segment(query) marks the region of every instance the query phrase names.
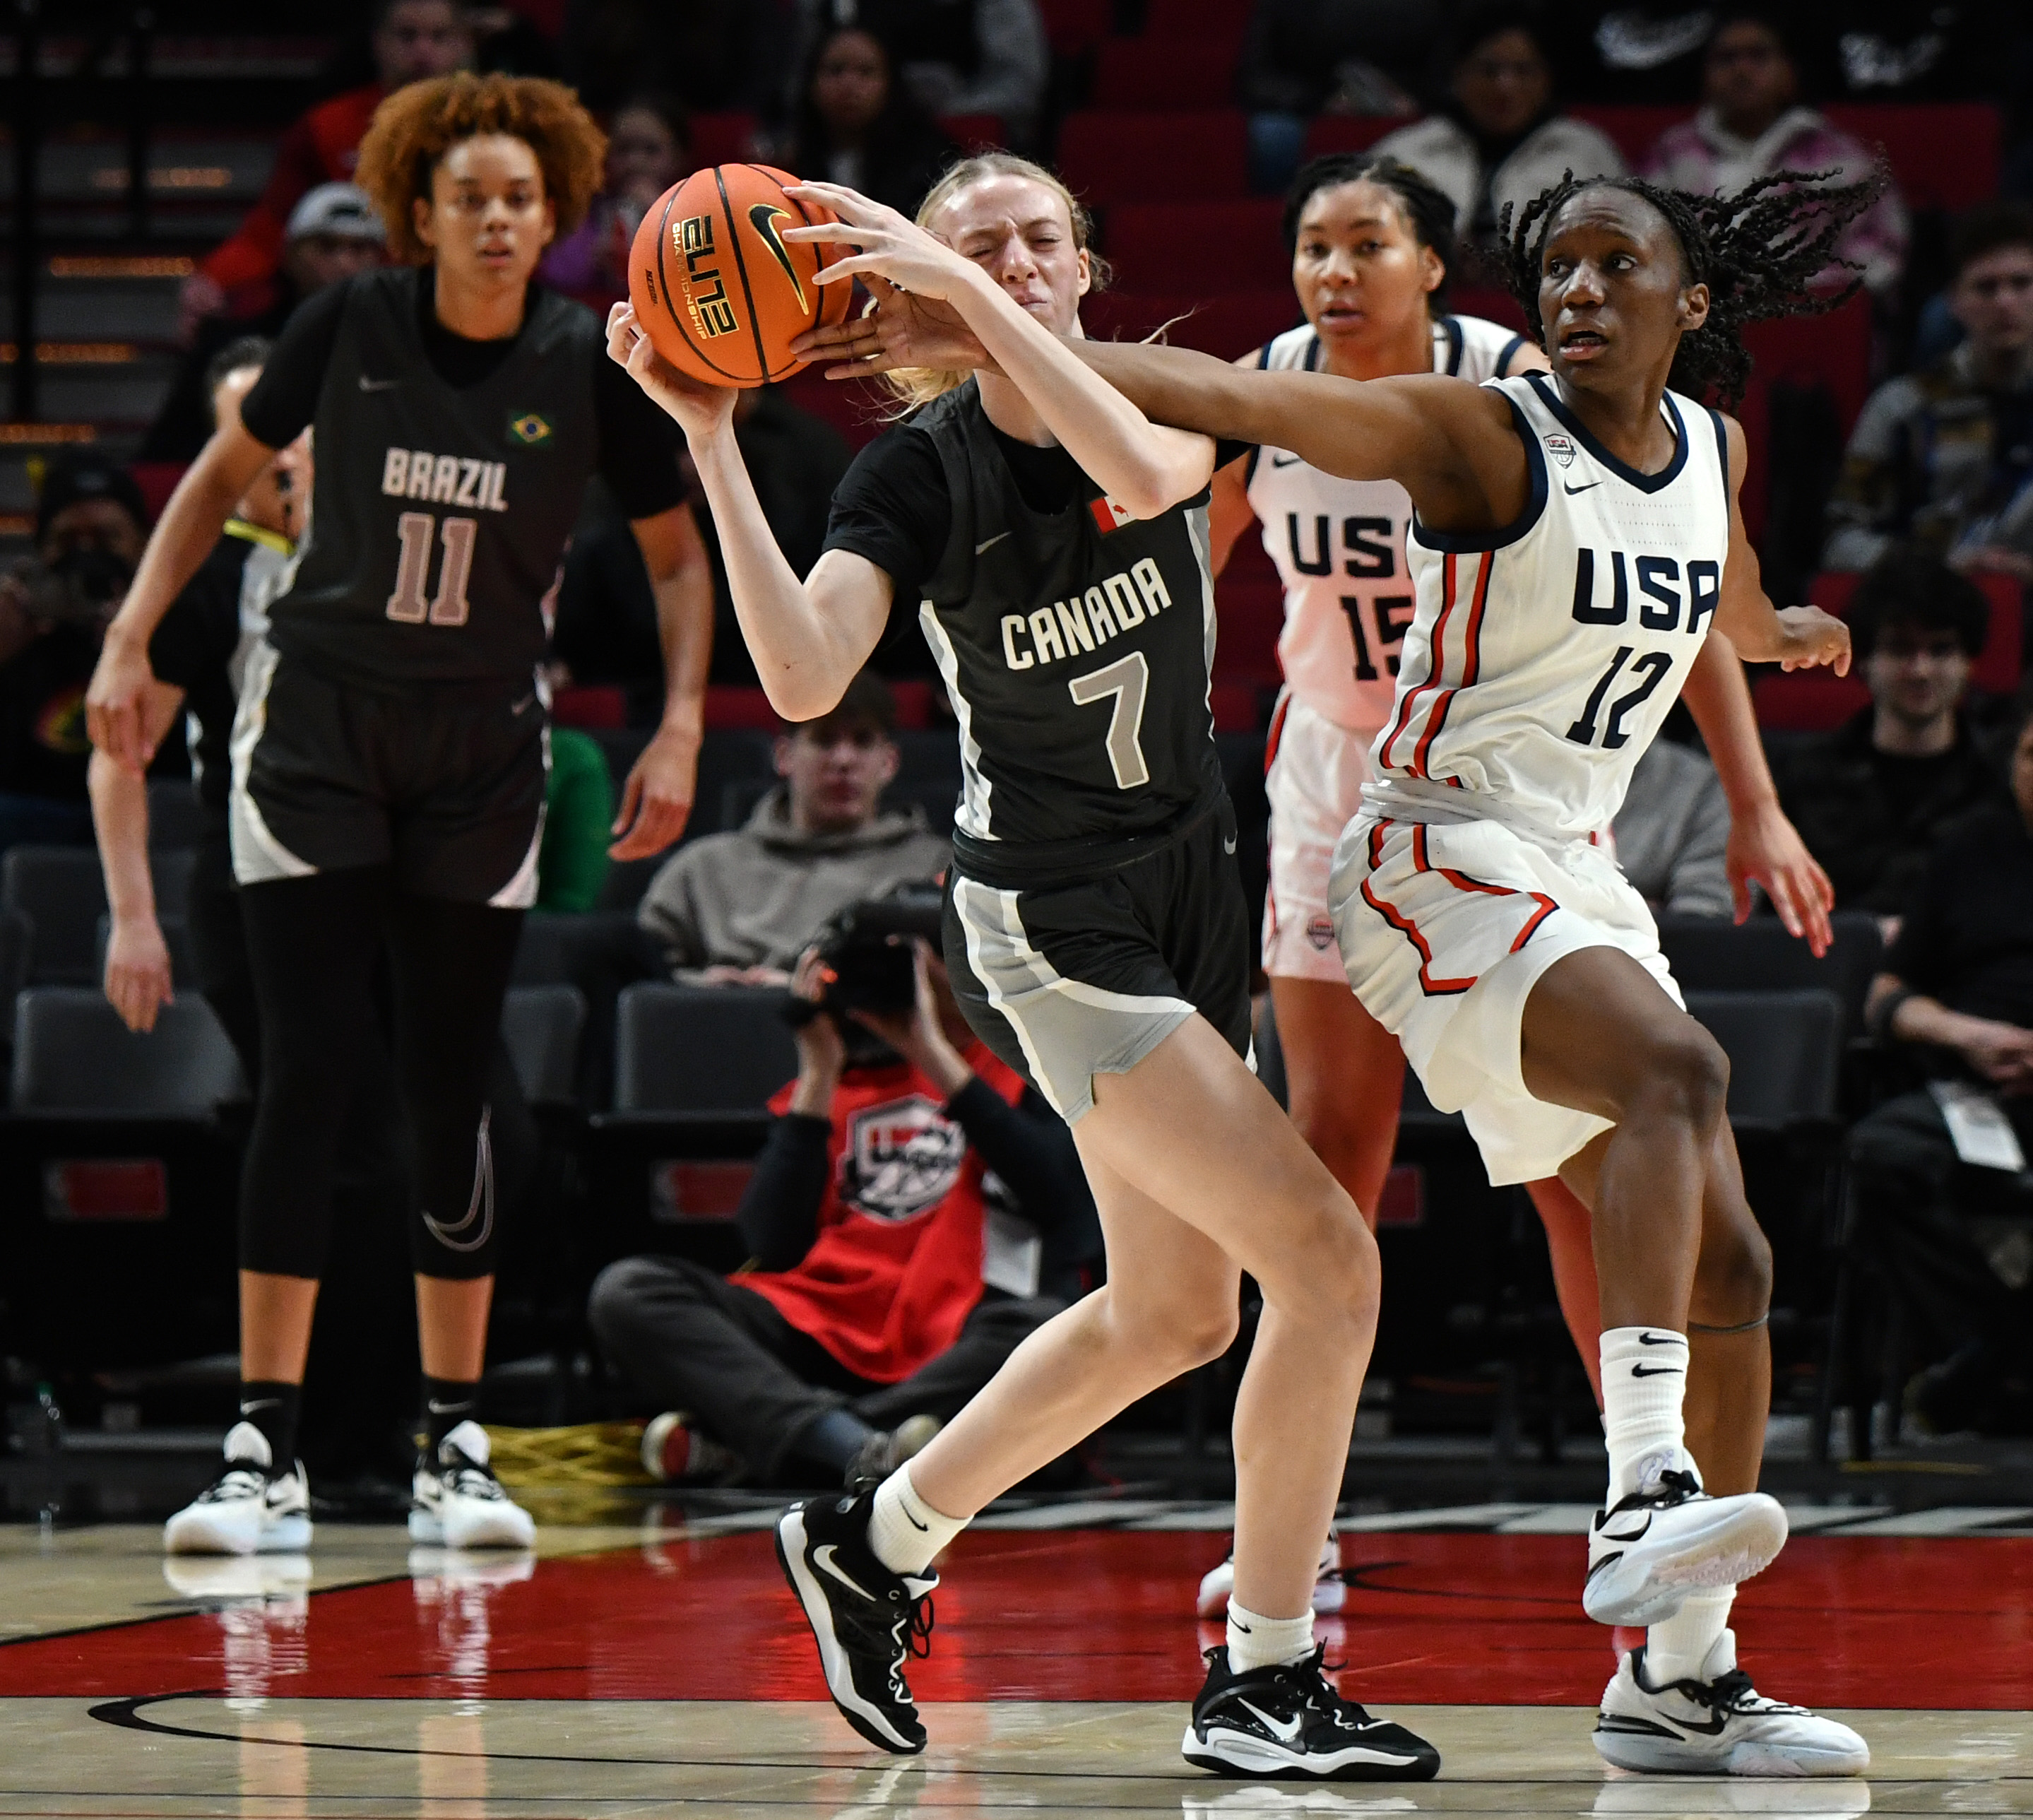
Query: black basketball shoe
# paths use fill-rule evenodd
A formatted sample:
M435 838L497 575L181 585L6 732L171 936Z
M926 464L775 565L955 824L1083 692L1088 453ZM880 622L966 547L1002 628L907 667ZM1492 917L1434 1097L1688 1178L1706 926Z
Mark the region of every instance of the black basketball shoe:
M1441 1762L1436 1748L1403 1727L1371 1716L1361 1705L1342 1699L1322 1673L1323 1647L1299 1662L1236 1672L1230 1668L1226 1646L1204 1652L1209 1671L1182 1741L1182 1753L1189 1763L1222 1775L1285 1779L1424 1781L1434 1777Z
M811 1500L790 1507L778 1521L775 1531L777 1556L815 1637L823 1673L836 1706L861 1736L885 1750L900 1754L922 1752L927 1739L903 1672L909 1657L927 1655L934 1612L928 1595L938 1583L936 1574L900 1577L875 1557L867 1540L874 1490L860 1495Z

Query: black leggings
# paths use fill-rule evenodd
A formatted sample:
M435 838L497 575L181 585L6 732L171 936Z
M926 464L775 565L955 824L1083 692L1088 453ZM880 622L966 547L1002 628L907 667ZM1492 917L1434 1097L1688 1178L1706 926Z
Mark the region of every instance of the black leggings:
M260 1009L263 1072L241 1189L240 1262L245 1270L313 1279L320 1276L329 1240L338 1149L355 1086L381 1040L373 991L376 961L385 950L393 987L395 1084L407 1120L411 1188L411 1256L420 1275L469 1280L492 1275L499 1229L488 1086L522 912L402 893L389 868L374 866L243 886L241 906Z

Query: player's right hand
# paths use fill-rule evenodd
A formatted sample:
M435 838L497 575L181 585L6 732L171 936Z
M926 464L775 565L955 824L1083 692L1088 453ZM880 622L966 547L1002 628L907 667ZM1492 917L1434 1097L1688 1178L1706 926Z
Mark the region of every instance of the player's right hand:
M949 302L905 292L878 275L868 273L863 279L870 294L870 304L859 317L806 331L791 343L791 352L807 362L828 361L826 378L845 380L908 368L942 371L995 370L995 364L956 308Z
M1825 666L1832 668L1838 676L1849 673L1851 648L1850 631L1844 622L1811 605L1779 609L1777 613L1781 634L1777 660L1785 671Z
M85 706L88 735L92 744L122 768L137 776L143 774L155 755L155 744L146 735L141 706L155 680L145 647L122 636L117 625L107 635L86 694Z
M734 388L708 386L678 371L660 356L638 323L631 303L623 301L612 306L606 326L608 356L625 368L646 394L680 424L690 440L708 439L731 424L736 395Z
M109 934L104 981L105 995L132 1032L152 1032L161 1006L174 1002L170 960L159 923L151 917L144 921L114 920Z

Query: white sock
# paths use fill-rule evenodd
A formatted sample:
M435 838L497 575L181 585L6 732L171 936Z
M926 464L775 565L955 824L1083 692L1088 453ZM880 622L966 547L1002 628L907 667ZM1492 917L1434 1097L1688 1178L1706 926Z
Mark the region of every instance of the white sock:
M1686 1336L1664 1328L1637 1327L1604 1330L1601 1337L1604 1421L1611 1478L1605 1508L1656 1480L1666 1470L1689 1470L1691 1463L1685 1451L1683 1406L1689 1357Z
M1230 1668L1237 1672L1298 1662L1311 1653L1314 1647L1314 1616L1310 1608L1299 1616L1286 1619L1270 1618L1241 1608L1231 1597L1227 1612L1226 1642Z
M911 1485L908 1466L900 1468L883 1481L874 1494L868 1533L869 1545L878 1560L896 1574L913 1576L923 1575L934 1557L966 1526L969 1519L949 1518L925 1503Z
M1645 1658L1646 1680L1654 1688L1679 1680L1712 1680L1735 1666L1734 1638L1726 1627L1736 1590L1732 1587L1691 1593L1676 1615L1648 1627ZM1713 1675L1702 1672L1717 1640L1726 1636L1731 1638L1725 1659L1719 1661Z

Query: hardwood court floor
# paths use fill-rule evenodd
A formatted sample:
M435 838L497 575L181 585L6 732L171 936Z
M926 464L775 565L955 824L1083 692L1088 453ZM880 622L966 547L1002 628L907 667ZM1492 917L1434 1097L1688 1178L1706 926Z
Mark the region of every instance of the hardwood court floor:
M1204 1515L1155 1505L1028 1513L964 1537L945 1563L931 1659L914 1669L933 1743L922 1759L897 1761L865 1749L832 1711L754 1517L676 1530L547 1530L540 1558L490 1560L409 1548L399 1530L321 1526L311 1559L164 1563L154 1527L0 1530L0 1817L428 1815L436 1820L664 1813L792 1820L962 1816L1454 1814L2033 1814L2033 1536L1948 1531L2012 1528L2033 1512L1928 1514L1917 1522L1851 1510L1832 1525L1866 1534L1799 1533L1773 1571L1745 1588L1735 1620L1747 1662L1767 1690L1844 1713L1874 1748L1869 1783L1673 1782L1606 1776L1588 1742L1593 1704L1612 1668L1611 1638L1578 1611L1581 1546L1567 1512L1503 1506L1369 1520L1344 1537L1350 1603L1322 1627L1345 1691L1425 1731L1443 1751L1443 1779L1423 1787L1236 1785L1186 1771L1176 1752L1207 1630L1191 1620L1192 1587L1224 1545ZM1053 1519L1147 1522L1139 1529L1043 1527Z

